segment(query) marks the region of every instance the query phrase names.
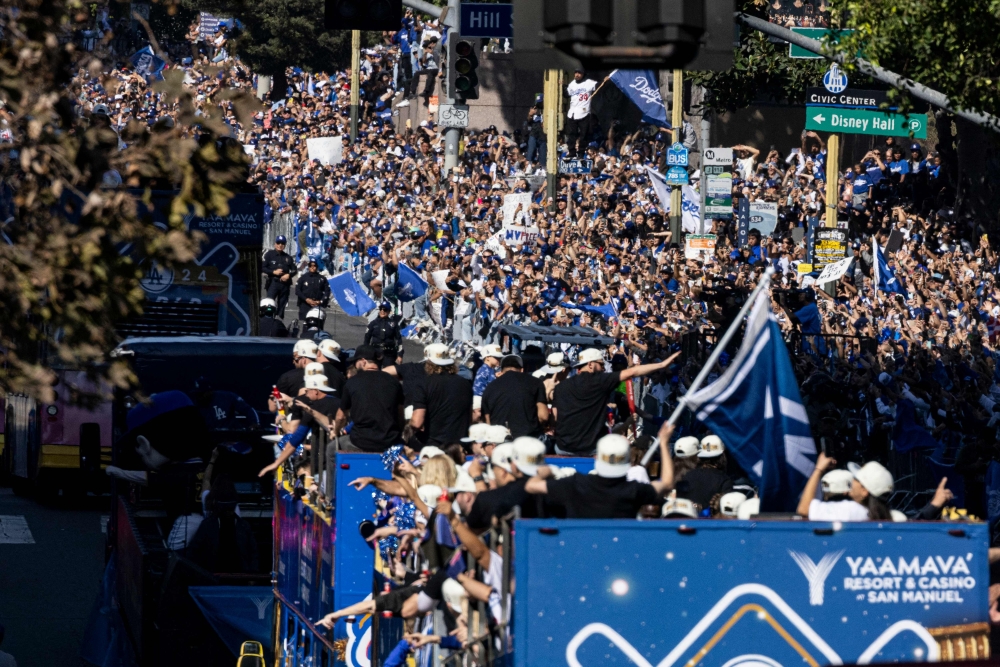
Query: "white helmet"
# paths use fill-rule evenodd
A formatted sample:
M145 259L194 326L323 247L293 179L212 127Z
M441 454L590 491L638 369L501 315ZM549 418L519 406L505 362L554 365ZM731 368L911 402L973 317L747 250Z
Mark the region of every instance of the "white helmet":
M265 297L265 298L261 299L259 306L261 308L270 308L277 309L277 305L275 299Z
M294 344L293 353L295 356L313 359L317 358L318 347L315 342L309 339L301 339Z
M674 445L674 455L678 458L688 458L697 455L700 449L700 444L698 438L691 436L685 436L677 440Z
M309 310L306 315L306 320L317 319L315 320L325 321L326 316L325 311L321 308L316 307Z

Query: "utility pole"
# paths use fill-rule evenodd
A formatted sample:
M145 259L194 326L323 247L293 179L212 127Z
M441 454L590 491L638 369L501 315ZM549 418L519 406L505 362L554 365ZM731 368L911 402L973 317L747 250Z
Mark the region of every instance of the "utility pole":
M359 75L360 63L360 30L352 30L351 74L350 89L350 139L352 144L356 142L358 134L359 102L360 74Z
M837 209L839 201L838 183L839 179L839 135L831 134L827 142L827 155L825 168L826 180L826 205L825 228L837 228Z
M672 143L680 142L683 138L681 132L683 121L683 70L675 69L673 73L672 92ZM682 208L682 192L680 187L672 186L670 210L670 222L671 242L680 244ZM703 232L703 223L701 233Z
M547 147L546 158L546 172L547 188L546 193L551 203L551 209L554 210L558 175L558 138L562 87L561 82L562 74L561 70L550 69L545 71L544 78L543 126L546 136Z
M458 163L458 149L461 138L461 129L456 127L448 127L445 132L445 153L444 158L445 176L450 175ZM459 0L449 0L444 23L449 27L448 40L458 38L459 26ZM442 88L439 99L453 105L457 102L454 90L443 91L450 77L441 76ZM448 62L447 67L452 68L455 63ZM439 109L443 106L439 102ZM446 52L442 48L442 53Z

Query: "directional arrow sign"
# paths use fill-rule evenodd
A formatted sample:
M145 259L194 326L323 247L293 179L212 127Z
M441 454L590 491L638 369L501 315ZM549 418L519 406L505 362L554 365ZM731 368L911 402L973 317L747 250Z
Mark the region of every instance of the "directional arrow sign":
M863 109L840 108L806 106L806 129L837 133L894 136L912 136L919 139L927 139L927 123L926 114L901 114Z

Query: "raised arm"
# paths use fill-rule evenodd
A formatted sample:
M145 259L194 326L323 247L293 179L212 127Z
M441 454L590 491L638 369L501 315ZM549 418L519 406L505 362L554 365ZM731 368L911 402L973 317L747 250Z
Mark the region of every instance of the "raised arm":
M634 366L621 371L620 378L623 381L636 377L643 377L651 374L659 370L669 367L680 354L680 352L676 352L667 359L661 362Z

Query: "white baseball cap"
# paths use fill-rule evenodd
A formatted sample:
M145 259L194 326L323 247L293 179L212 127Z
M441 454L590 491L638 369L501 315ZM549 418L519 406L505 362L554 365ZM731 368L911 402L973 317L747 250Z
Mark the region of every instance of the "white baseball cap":
M514 454L514 448L513 443L503 443L497 445L494 449L491 456L491 462L492 466L501 468L509 473L512 473L511 461Z
M429 445L422 448L419 453L419 459L421 460L432 457L440 455L446 455L444 451L438 447Z
M455 484L453 487L449 487L448 491L452 493L467 492L475 493L479 490L476 487L475 482L468 472L463 469L458 469Z
M499 345L495 344L489 344L478 349L482 357L491 357L499 359L502 359L504 355Z
M310 390L317 390L325 392L334 392L335 390L327 385L327 379L325 375L309 375L305 377L305 389Z
M698 512L696 506L691 500L684 498L669 497L661 510L661 516L665 518L673 518L684 517L698 519Z
M737 518L743 520L748 520L752 516L759 514L760 508L760 498L751 498L740 504L737 508Z
M882 497L892 492L894 488L894 481L890 472L878 462L871 461L861 466L855 463L848 463L848 469L853 473L853 477L871 494L877 497Z
M307 339L303 339L296 342L293 348L293 355L314 359L317 357L318 346L311 340Z
M509 430L504 425L489 425L486 434L486 438L485 442L489 443L498 444L505 443L510 436Z
M747 496L739 492L734 491L724 494L720 499L719 504L721 514L725 516L736 517L738 507L747 500Z
M821 479L821 489L824 494L841 495L845 495L849 493L854 476L850 471L841 469L837 469L827 472Z
M545 444L536 438L528 436L523 436L513 440L513 455L512 459L519 471L528 476L533 476L537 474L539 466L545 465Z
M431 484L426 484L418 487L417 490L417 494L421 501L431 509L435 507L438 499L441 495L443 490L440 486Z
M624 437L617 434L608 434L598 440L594 468L599 476L606 478L618 478L626 476L630 466L629 459L629 441Z
M575 364L576 368L591 362L604 361L604 354L602 350L591 348L581 351Z
M318 345L319 352L320 350L326 358L333 358L337 357L342 349L341 345L336 341L332 339L323 339Z
M558 352L549 354L546 358L546 362L549 367L563 367L567 366L564 353Z
M304 376L306 377L318 375L325 375L325 369L322 363L316 362L311 362L307 364L304 370Z
M709 435L702 438L700 445L700 450L697 455L700 458L714 458L722 455L725 451L725 447L721 439L716 435Z
M464 587L457 581L452 578L448 578L443 582L441 590L443 599L456 615L463 613L463 602L468 599L468 594Z
M461 438L461 441L469 443L474 442L478 442L482 443L487 441L490 425L483 423L470 424L468 437Z
M674 455L678 458L689 458L697 455L700 450L700 442L695 436L685 436L677 440L674 444Z
M449 366L455 364L455 359L452 357L451 350L446 344L436 343L425 347L424 352L426 361L430 361L432 364L440 366Z

